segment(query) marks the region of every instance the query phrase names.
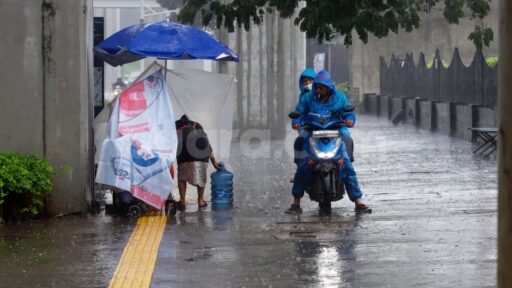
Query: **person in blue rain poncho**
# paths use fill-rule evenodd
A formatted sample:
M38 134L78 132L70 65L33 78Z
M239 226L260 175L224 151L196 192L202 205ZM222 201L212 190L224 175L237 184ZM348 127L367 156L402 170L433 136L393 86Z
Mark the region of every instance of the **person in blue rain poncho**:
M312 91L313 83L316 73L312 68L306 68L301 74L299 78L299 87L300 91L299 104L303 97L303 96L307 94ZM304 140L307 136L307 132L300 128L297 129L299 134L294 143L294 149L295 153L294 157L294 161L297 165L300 155L304 142Z
M337 90L331 80L328 71L322 70L315 76L313 84L313 91L301 95L295 111L301 114L301 117L292 120L292 125L293 129L300 129L303 124L305 116L309 113L321 113L324 111L336 111L342 113L346 126L340 130L343 136L350 136L350 132L347 127L352 127L356 121L355 112L347 112L343 113L343 109L351 104L345 94ZM304 193L307 184L313 181L313 175L309 167L308 158L303 148L305 141L301 141L302 147L295 147L295 150L300 150L304 153L299 153L299 157L296 156L297 169L292 190L293 200L291 207L286 210L287 213L296 214L301 213L300 201ZM355 203L355 212L371 212L370 208L361 201L362 193L359 186L355 171L350 160L349 155L346 150L346 144L343 144L341 149L345 149L340 165L339 174L345 185L350 200Z
M315 76L316 78L316 73L313 69L309 68L306 68L301 74L299 78L299 85L300 93L299 102L303 95L304 95L312 91L313 83Z

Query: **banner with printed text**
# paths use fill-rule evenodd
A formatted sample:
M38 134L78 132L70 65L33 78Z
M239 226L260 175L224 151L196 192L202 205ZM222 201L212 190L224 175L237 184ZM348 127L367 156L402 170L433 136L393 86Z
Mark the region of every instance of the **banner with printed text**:
M127 88L116 100L107 128L108 136L102 144L96 179L97 183L113 186L132 193L137 198L157 208L162 208L174 185L168 168L176 158L177 140L173 111L166 83L160 70L153 74Z

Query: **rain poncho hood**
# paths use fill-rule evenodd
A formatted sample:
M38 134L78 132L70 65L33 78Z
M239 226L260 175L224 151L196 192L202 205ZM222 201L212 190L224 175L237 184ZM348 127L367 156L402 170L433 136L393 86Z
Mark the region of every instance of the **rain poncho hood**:
M311 91L305 91L304 88L303 79L304 77L308 77L314 79L315 79L316 75L316 73L313 69L309 68L306 68L302 73L299 78L299 86L301 94L299 95L303 95Z
M351 105L351 104L345 94L335 88L327 71L323 70L317 74L314 80L313 86L320 84L327 86L331 91L331 98L326 102L321 102L318 98L315 91L307 93L301 96L295 110L301 114L301 117L292 120L292 124L297 123L303 125L304 117L308 112L316 113L320 113L325 110L342 112L345 107ZM356 119L355 112L347 112L342 114L345 120L351 120L355 125ZM349 128L344 127L340 129L342 133L350 136Z
M330 74L325 70L323 70L319 72L314 79L314 81L313 86L316 87L316 85L321 84L327 87L331 90L331 93L335 91L336 89L331 79Z

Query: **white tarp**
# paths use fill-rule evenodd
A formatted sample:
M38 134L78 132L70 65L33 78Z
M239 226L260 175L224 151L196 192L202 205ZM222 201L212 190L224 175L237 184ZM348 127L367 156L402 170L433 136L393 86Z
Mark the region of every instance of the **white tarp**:
M227 74L213 73L195 69L187 69L181 68L172 70L167 69L166 77L176 120L180 118L183 113L187 115L189 119L200 123L207 134L213 150L219 161L228 159L230 152L232 136L232 130L235 101L235 80L234 76ZM144 71L138 79L141 79L165 67L155 62Z
M236 88L234 76L227 74L222 74L193 69L168 69L166 76L169 92L173 105L175 120L180 118L182 114L187 114L191 120L199 122L203 127L208 135L213 150L216 155L218 160L228 160L231 146L233 117L234 113ZM97 148L95 160L97 164L99 158L99 148L106 136L107 123L112 111L113 105L107 105L94 120L95 144ZM164 67L155 62L137 78L140 79Z
M160 70L137 82L125 90L114 102L107 129L108 137L103 141L99 158L96 182L129 191L136 197L157 208L162 208L173 188L173 182L168 168L176 158L177 142L177 135L174 122L174 116L167 86Z

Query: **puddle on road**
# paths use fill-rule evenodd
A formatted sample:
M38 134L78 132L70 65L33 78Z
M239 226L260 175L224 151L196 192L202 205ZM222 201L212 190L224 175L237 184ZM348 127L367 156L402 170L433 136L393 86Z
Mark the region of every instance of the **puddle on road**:
M185 259L185 261L189 262L193 262L201 260L206 260L212 257L214 248L210 247L205 247L201 249L197 249L194 252L193 256Z

